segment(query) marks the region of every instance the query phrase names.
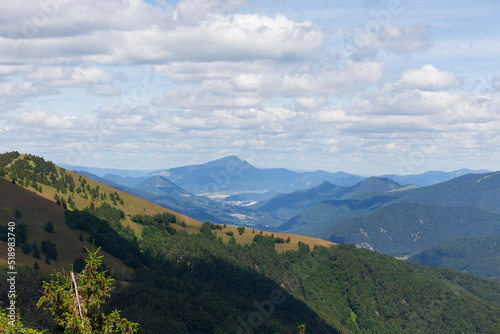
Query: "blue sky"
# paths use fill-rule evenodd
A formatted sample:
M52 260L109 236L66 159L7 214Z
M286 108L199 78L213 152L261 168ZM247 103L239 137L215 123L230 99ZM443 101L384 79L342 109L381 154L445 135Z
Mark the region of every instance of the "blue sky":
M127 169L159 169L204 162L232 154L260 166L313 170L345 171L364 174L411 174L434 170L450 171L461 168L500 170L500 3L496 1L416 1L394 0L334 1L288 1L202 0L169 1L113 0L105 1L37 0L0 3L0 151L16 150L40 155L59 163Z

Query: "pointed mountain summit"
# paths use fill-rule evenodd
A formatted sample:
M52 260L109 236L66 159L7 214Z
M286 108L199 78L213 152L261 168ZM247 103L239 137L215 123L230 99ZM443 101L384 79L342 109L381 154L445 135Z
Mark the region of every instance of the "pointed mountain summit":
M397 189L402 187L400 184L388 178L380 177L369 177L350 187L341 192L335 196L335 199L348 199L363 194L380 193Z
M298 173L284 168L256 168L248 162L232 155L202 164L179 167L152 173L152 175L160 175L166 177L178 186L196 195L220 193L226 193L232 195L246 193L251 199L251 193L259 200L265 200L281 193L289 193L294 191L307 189L318 185L326 181L335 184L338 180L341 185L353 185L364 178L341 172L335 174L323 171Z
M157 195L172 194L183 196L192 196L190 193L176 185L168 179L160 175L155 175L140 183L133 188Z

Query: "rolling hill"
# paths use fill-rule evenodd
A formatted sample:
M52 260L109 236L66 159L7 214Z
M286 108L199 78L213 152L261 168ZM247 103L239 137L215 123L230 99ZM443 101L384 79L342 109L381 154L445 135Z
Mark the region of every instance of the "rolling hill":
M306 190L301 190L287 194L280 194L268 200L257 203L249 207L255 210L259 210L269 212L274 214L281 218L290 218L300 213L313 207L323 200L332 196L345 188L326 182L325 182L317 186Z
M404 191L402 201L423 204L445 206L467 206L481 208L488 211L500 213L500 172L494 172L482 174L469 174L444 182L430 186Z
M229 195L246 194L246 198L251 200L254 193L254 199L261 200L268 199L280 193L285 193L309 188L320 184L326 181L341 185L353 185L364 178L340 172L334 174L323 171L297 173L283 168L259 169L235 156L229 156L199 165L184 166L156 172L153 173L167 178L180 187L196 195L224 194Z
M464 175L471 174L482 174L492 172L487 170L480 170L460 169L451 172L433 171L429 171L421 174L413 175L400 175L390 174L381 176L383 177L389 178L398 183L402 185L408 185L410 184L422 187L432 185L450 180Z
M139 323L140 333L232 333L237 332L296 333L297 323L305 323L310 333L428 333L472 332L493 333L500 331L500 284L447 269L432 268L404 262L378 253L348 245L337 245L317 239L199 222L161 207L60 168L38 157L25 155L5 169L1 164L3 158L0 154L0 166L5 173L0 178L1 210L4 219L26 224L29 243L46 237L57 246L61 259L50 261L54 268L62 264L64 257L73 258L71 252L81 247L80 233L103 247L105 263L115 257L133 271L128 275L116 272L129 282L118 282L111 299L105 304L106 311L120 308L122 316ZM19 267L23 285L19 287L20 314L24 322L35 328L46 328L34 312L42 312L22 305L34 305L41 282L40 272L26 267ZM52 219L56 231L49 232L44 229L45 219ZM0 270L0 289L7 284L6 270ZM19 255L25 246L15 248ZM0 296L0 301L6 302L5 296Z
M255 211L246 207L234 206L221 202L215 201L203 196L196 196L179 187L163 176L158 175L147 178L132 188L117 183L100 177L90 173L80 171L79 173L98 182L108 185L127 193L201 221L209 221L220 224L241 225L268 230L274 229L271 227L281 223L274 216L268 213Z
M409 257L408 261L419 264L431 266L443 267L473 274L482 277L495 280L500 281L500 235L495 235L484 238L461 238L451 239L439 244L426 249Z
M0 154L0 164L3 160L7 160L0 168L5 171L0 179L4 187L2 193L7 203L10 193L21 193L16 200L22 203L23 193L34 195L34 198L50 202L55 206L62 209L62 199L69 210L76 209L81 210L90 207L93 203L96 208L105 203L123 211L125 216L122 221L123 225L132 229L139 236L143 227L132 220L132 216L139 214L152 215L166 213L173 215L179 222L184 223L186 227L174 226L174 228L192 233L198 232L202 226L202 222L182 213L177 212L131 194L127 191L134 192L141 196L149 196L154 199L156 195L136 189L130 189L102 179L112 185L116 185L117 189L94 180L88 176L98 179L95 175L89 174L82 175L66 170L46 161L42 158L30 155L20 155ZM151 178L142 185L147 188L160 189L168 195L174 193L182 196L190 194L161 177L156 176ZM277 236L291 237L292 243L285 245L277 245L277 249L282 250L296 248L299 242L305 242L311 245L331 245L332 243L324 240L303 236L287 234L277 234ZM236 241L246 243L250 241L246 236L237 234L237 226L227 226L227 231L233 231ZM234 225L238 225L239 220L229 215ZM220 236L227 242L230 238L225 234ZM59 205L56 205L55 195L59 197ZM208 199L201 198L199 203L205 203ZM69 197L74 204L74 208L70 206ZM10 163L17 157L16 165ZM5 166L10 165L10 170L5 170ZM10 212L5 206L2 210ZM60 215L55 221L61 221ZM271 235L266 231L263 235ZM30 205L35 208L40 206ZM12 182L14 178L16 185ZM185 203L192 201L188 199Z
M452 238L469 237L484 237L500 233L500 215L477 208L465 207L443 207L410 203L395 203L382 208L362 218L352 218L341 221L320 233L327 236L329 240L337 242L351 243L393 256L400 256L409 255Z
M320 235L323 230L343 219L350 217L361 217L382 207L387 203L392 201L396 198L390 191L402 187L390 179L384 178L370 177L350 187L343 188L336 192L330 197L323 200L313 207L293 217L283 224L279 226L280 231L313 236Z

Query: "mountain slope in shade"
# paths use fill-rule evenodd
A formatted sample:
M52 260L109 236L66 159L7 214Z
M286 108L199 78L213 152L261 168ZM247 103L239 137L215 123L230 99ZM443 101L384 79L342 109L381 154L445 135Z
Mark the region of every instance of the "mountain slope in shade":
M140 331L146 333L235 333L239 332L282 333L296 333L297 323L306 323L308 332L317 334L338 333L498 333L500 329L500 284L446 269L424 267L349 245L314 247L322 244L291 235L291 243L277 242L276 236L285 239L285 235L272 235L246 229L241 236L235 227L196 224L186 220L186 225L171 222L168 226L152 224L142 230L141 238L135 238L130 231L124 231L119 224L111 224L118 230L116 242L107 245L117 246L128 240L126 244L133 247L119 249L120 257L142 254L147 265L139 268L126 287L116 289L105 310L121 309L121 315L132 321L140 323ZM28 190L12 183L8 178L0 178L8 189L0 192L10 202L8 210L0 204L0 213L13 214L15 208L32 210L21 219L30 219L33 237L45 238L39 225L49 218L45 215L49 210L63 211L53 201L55 190L43 179L43 195L53 199L46 200L27 186ZM108 196L119 194L124 203L109 204L127 211L119 220L124 223L135 213L151 214L169 211L71 172L58 170L60 196L74 195L80 209L88 206L91 201L72 191L71 178L79 188L83 182L88 196L98 190ZM19 283L19 295L31 288L25 302L19 304L20 310L34 304L40 285L33 284L34 271L25 267L22 272L28 272ZM56 232L47 236L56 241L62 257L68 255L60 241L77 250L80 240L76 241L80 231L72 229L68 235L56 224ZM65 215L73 218L74 228L84 227L83 221L93 220L87 213L67 210ZM7 284L6 270L0 270L0 291L5 291ZM9 170L12 176L20 182L26 180L25 174ZM28 201L35 196L45 203L40 207ZM91 233L96 237L103 236L96 227ZM252 319L259 318L259 324L251 327ZM37 159L23 165L35 173L30 167ZM101 226L111 226L110 222L102 219ZM94 199L101 206L105 200ZM2 303L6 302L5 295L0 297ZM234 232L232 238L226 232ZM17 249L20 258L24 255ZM277 249L294 251L284 252Z
M393 174L383 175L382 177L389 178L402 185L406 185L411 184L419 186L427 186L432 185L450 180L454 178L462 176L468 174L482 174L492 172L488 170L480 170L460 169L455 171L450 172L434 171L429 171L421 174L413 175L397 175Z
M351 199L361 195L373 194L386 192L401 188L401 185L388 178L370 177L358 183L341 191L337 194L336 194L330 199Z
M500 215L477 208L465 207L443 207L409 203L395 203L382 208L363 218L350 218L334 224L320 234L332 241L350 243L393 256L401 256L411 254L450 239L461 237L484 237L500 233Z
M444 182L431 186L408 190L400 193L403 197L400 201L411 203L418 203L431 205L448 206L468 206L481 208L488 211L500 213L500 172L494 172L483 174L469 174Z
M310 209L303 212L287 221L278 228L282 231L293 231L295 233L313 236L320 234L325 229L336 222L349 217L361 217L378 209L397 198L390 191L400 188L401 186L392 180L385 178L370 177L351 187L341 189L330 197L322 201Z
M272 213L284 218L290 218L316 205L323 200L332 196L345 188L326 182L325 182L320 185L306 190L301 190L287 194L280 194L266 201L265 200L249 207L255 210L260 210Z
M408 261L419 264L430 266L449 268L459 271L464 271L482 277L500 281L500 235L494 235L483 239L479 238L461 238L451 239L439 244L426 249L409 257Z

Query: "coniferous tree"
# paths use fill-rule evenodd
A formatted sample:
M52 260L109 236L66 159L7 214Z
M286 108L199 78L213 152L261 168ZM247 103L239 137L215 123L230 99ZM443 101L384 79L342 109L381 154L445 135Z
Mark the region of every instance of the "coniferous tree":
M98 251L90 251L85 261L86 265L80 274L76 275L71 271L69 277L62 273L57 272L52 275L52 281L43 283L43 296L39 299L37 307L44 306L47 311L54 315L58 330L66 333L93 334L136 332L138 325L120 317L118 310L106 315L101 310L101 305L110 297L111 285L113 279L106 276L106 271L102 271L102 256L97 256Z
M38 248L36 243L34 243L32 249L33 257L36 259L41 259L41 256Z

